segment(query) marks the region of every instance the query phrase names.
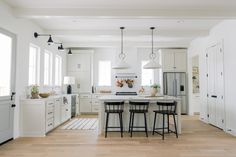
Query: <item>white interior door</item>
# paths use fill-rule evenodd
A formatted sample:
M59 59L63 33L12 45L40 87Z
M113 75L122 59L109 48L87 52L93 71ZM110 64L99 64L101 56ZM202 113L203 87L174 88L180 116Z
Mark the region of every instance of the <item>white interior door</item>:
M14 35L9 32L2 29L0 29L0 44L1 42L0 51L0 75L1 73L0 82L0 143L2 143L12 138L13 138L13 127L14 109L15 105L13 104L14 102L13 94L14 90L15 74L15 44L15 39Z
M223 53L222 44L220 43L209 48L207 52L208 58L207 56L208 74L208 87L207 85L208 91L208 111L209 123L216 126L220 128L223 128L224 118L224 87L223 68Z
M215 82L216 65L215 67L216 60L216 56L215 53L216 47L212 47L208 49L208 61L207 59L208 65L208 111L209 123L216 125L216 97Z

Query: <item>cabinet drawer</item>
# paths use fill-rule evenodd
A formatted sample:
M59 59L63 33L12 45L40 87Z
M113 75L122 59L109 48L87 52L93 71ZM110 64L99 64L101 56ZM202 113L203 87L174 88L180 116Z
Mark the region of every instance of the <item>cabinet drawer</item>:
M54 119L52 117L50 120L49 118L46 122L46 132L47 132L53 129L54 127Z
M47 107L46 115L46 119L49 119L54 117L54 108L52 107L48 108Z
M97 99L93 99L92 101L92 105L100 105L100 101Z
M80 98L92 98L91 94L80 94Z
M54 106L54 102L52 101L47 101L46 104L47 107L53 107Z
M99 112L100 108L100 106L98 105L93 105L92 108L92 112Z
M93 97L92 98L98 99L100 96L99 94L95 94L91 96Z

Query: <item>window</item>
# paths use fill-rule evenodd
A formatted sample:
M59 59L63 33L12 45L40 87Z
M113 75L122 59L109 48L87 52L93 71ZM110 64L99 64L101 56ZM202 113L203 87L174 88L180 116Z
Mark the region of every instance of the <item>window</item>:
M142 69L141 73L142 71L141 78L142 78L141 83L142 86L149 86L153 84L154 82L154 70L152 69L143 69L143 66L149 62L147 61L143 61L140 63L142 63L141 67L142 65Z
M98 72L99 72L98 83L99 86L111 86L111 62L109 61L99 61Z
M51 85L52 85L52 53L46 50L45 49L44 58L44 85L48 86Z
M57 86L61 86L62 80L62 58L60 56L56 55L55 60L55 85Z
M0 33L0 44L1 42L0 51L0 71L1 75L0 80L0 96L6 96L10 94L11 86L11 68L12 59L11 61L12 49L12 42L13 42L11 37L7 35Z
M40 64L40 49L39 47L32 44L30 44L29 51L29 71L28 84L31 85L37 85L39 84L39 80L40 68L39 70Z

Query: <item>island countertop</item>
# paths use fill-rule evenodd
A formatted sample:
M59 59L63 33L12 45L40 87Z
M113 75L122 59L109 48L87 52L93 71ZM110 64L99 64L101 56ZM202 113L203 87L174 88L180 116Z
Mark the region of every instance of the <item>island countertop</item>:
M153 123L153 110L156 110L157 108L156 102L159 101L176 101L177 103L177 111L176 109L177 115L176 114L177 120L177 127L179 135L181 132L181 99L171 96L159 96L153 97L145 95L139 95L135 96L131 95L127 96L108 95L104 95L99 98L101 107L99 113L99 130L98 130L100 134L103 132L104 128L105 121L104 102L107 101L125 101L125 105L126 103L124 110L124 118L123 120L125 125L124 129L127 130L128 126L128 119L129 115L128 108L128 102L133 100L134 101L149 101L150 103L149 112L148 117L149 131L151 131ZM118 124L117 119L118 118L113 118L115 119L111 120L111 125L115 125ZM136 121L139 121L140 125L144 125L138 120ZM162 117L158 118L161 119L161 118Z

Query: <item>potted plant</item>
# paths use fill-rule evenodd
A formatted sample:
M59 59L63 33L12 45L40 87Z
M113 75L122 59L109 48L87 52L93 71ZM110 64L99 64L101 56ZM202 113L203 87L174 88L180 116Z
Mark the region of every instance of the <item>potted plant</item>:
M151 96L156 96L157 92L158 94L158 89L160 89L160 85L155 83L156 84L151 85L152 90L151 91Z
M35 86L32 86L31 91L31 98L34 99L38 99L39 97L39 90L37 85L33 85Z

